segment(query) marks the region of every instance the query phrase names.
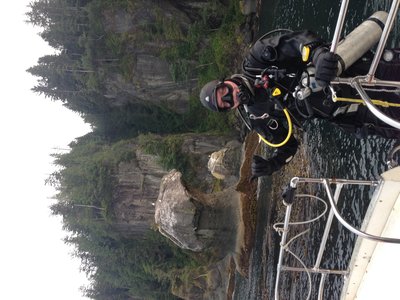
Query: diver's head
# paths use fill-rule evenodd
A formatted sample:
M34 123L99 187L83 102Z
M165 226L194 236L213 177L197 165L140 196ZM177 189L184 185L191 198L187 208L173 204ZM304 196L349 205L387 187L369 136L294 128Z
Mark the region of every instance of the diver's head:
M238 86L234 81L228 80L222 81L214 80L209 82L201 89L200 94L200 100L203 105L207 108L213 111L222 112L231 110L238 107L240 103L238 96L238 94L240 91Z

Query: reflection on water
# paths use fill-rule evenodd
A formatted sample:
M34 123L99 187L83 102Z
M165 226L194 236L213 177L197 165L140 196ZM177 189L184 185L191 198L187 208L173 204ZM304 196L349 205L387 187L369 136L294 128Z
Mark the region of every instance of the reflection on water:
M366 139L357 139L323 121L313 121L306 125L306 145L310 154L311 168L314 177L326 177L368 179L377 179L382 172L386 170L385 162L389 151L394 142L375 137L370 137ZM332 38L340 6L340 1L331 2L320 0L309 1L289 0L263 0L260 22L260 35L272 29L279 28L288 28L294 30L311 29L327 40ZM237 285L235 291L235 299L261 299L262 293L260 279L267 277L265 272L275 272L275 266L269 265L265 262L261 263L265 246L263 238L268 237L268 233L264 234L266 223L268 207L262 207L260 211L256 245L253 255L249 281L242 279L238 276ZM351 233L335 222L333 226L333 233L327 245L328 252L324 258L325 263L321 267L341 269L347 268L355 238ZM362 218L367 208L371 192L369 188L357 189L345 189L341 206L342 215L353 225L360 226ZM358 0L350 2L344 29L344 33L349 33L352 29L377 10L389 11L392 1L366 1ZM304 299L307 292L307 283L305 276L299 276L296 287L293 287L293 279L281 279L281 299ZM331 275L326 285L325 294L325 299L339 299L341 287L343 283L340 277ZM399 37L399 22L397 21L390 37L389 46L400 46ZM321 231L317 226L309 236L316 237ZM307 253L308 260L316 257L316 248L313 253ZM273 297L273 291L268 291L269 297ZM260 199L260 203L265 203L268 199ZM313 238L307 242L313 243ZM300 250L304 245L299 245ZM262 184L267 185L264 180ZM314 293L312 300L316 297Z
M312 1L296 0L262 0L262 10L260 16L260 35L274 28L286 28L294 30L299 30L308 29L312 30L324 38L328 40L332 39L337 19L341 0L334 1L316 0ZM349 2L348 10L343 32L346 34L350 32L360 23L376 11L381 10L389 11L391 4L391 0L353 0ZM396 36L398 42L398 26L396 26L392 32L392 36ZM399 44L392 37L391 46Z

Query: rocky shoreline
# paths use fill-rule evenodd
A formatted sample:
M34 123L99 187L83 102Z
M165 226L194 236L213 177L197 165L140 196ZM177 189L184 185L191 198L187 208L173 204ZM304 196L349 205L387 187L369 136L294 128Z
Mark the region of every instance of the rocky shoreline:
M268 210L266 214L266 219L267 227L262 231L265 231L261 263L265 266L271 263L274 255L275 247L275 241L272 240L273 232L272 225L278 220L282 220L285 211L282 202L282 192L292 177L297 176L302 176L306 177L310 175L309 164L307 150L303 143L303 133L295 129L295 136L302 146L300 146L292 162L268 178L270 190L263 190L261 179L250 184L251 168L250 170L253 154L265 154L271 151L263 144L259 144L257 135L253 133L248 134L245 141L243 153L243 164L241 170L240 181L235 189L243 195L240 199L240 221L238 225L238 232L236 252L233 256L235 264L235 269L231 268L228 276L229 280L226 299L232 299L234 290L234 278L237 271L244 278L249 278L250 266L252 265L251 258L255 243L257 223L262 220L257 220L257 209L260 204L259 201L269 200L266 206ZM263 299L269 299L268 294L272 287L266 285L268 278L263 278L259 281L265 285L260 288L263 290ZM260 193L264 194L263 200L259 199ZM294 218L296 213L297 212L293 212Z
M227 300L233 299L233 295L235 290L235 277L237 273L247 278L249 274L250 258L254 246L255 230L256 232L257 186L256 181L250 183L251 171L251 161L254 153L259 152L258 139L257 135L253 133L249 133L246 127L242 125L240 136L244 139L244 143L242 153L242 165L240 171L239 181L235 189L241 193L239 208L239 219L238 230L235 253L231 256L230 263L225 269L227 270L226 297ZM252 43L253 43L258 32L258 14L261 0L242 0L242 13L246 16L245 23L241 26L239 34L243 37L243 45L237 51L235 64L236 68L235 72L240 72L244 54Z
M235 292L236 276L241 276L248 279L252 262L252 254L255 244L257 225L257 210L260 192L267 193L267 198L271 200L267 205L268 209L267 216L267 223L272 224L277 215L276 210L280 206L282 189L288 182L291 177L308 173L306 169L300 174L299 170L303 169L307 155L305 148L301 148L292 162L286 167L269 178L271 189L267 191L260 191L261 184L257 183L257 180L251 181L251 162L254 154L268 154L269 149L259 142L258 136L253 132L249 133L246 127L242 125L240 135L244 140L239 162L241 166L236 187L229 187L231 198L230 197L231 206L237 208L237 217L230 219L232 231L236 231L236 241L234 247L218 261L196 271L192 275L194 281L188 285L174 285L173 294L186 299L196 299L201 295L202 299L232 299ZM247 50L258 34L258 13L260 6L260 1L242 1L242 12L246 17L246 21L238 30L244 41L242 47L234 50L236 69L232 72L240 72L242 60ZM268 237L264 237L262 264L267 265L270 259L269 254L273 252L273 245ZM263 299L268 298L267 292L271 287L265 286L261 287L264 292ZM302 141L302 133L295 130L296 139ZM264 277L259 282L266 282ZM266 229L270 231L269 224Z
M228 276L229 280L226 299L233 299L235 276L236 272L247 278L249 274L249 267L251 264L251 253L254 247L256 230L257 216L257 206L258 196L260 192L267 193L270 200L268 205L269 211L267 214L267 225L264 238L262 264L267 265L273 254L275 246L271 239L272 230L272 225L277 219L281 219L282 215L282 200L281 195L284 188L292 177L297 176L302 176L306 177L310 175L309 163L308 159L307 148L303 142L306 137L302 131L294 129L294 134L300 145L297 153L291 163L286 166L279 171L274 173L270 178L271 183L269 191L260 191L260 183L254 189L248 185L251 172L251 161L254 154L266 154L271 151L263 144L258 144L258 138L256 134L247 134L245 127L242 131L242 136L246 136L245 144L243 150L242 168L241 169L240 180L237 186L237 191L244 193L245 196L241 198L240 207L240 211L241 221L239 225L239 232L243 232L243 236L238 235L237 245L237 249L241 249L234 260L236 264L236 268L231 268ZM242 29L242 34L245 42L237 59L238 72L240 72L243 54L254 41L258 33L258 19L261 0L253 0L251 1L243 1L243 12L246 16L246 21ZM263 278L259 281L265 285L261 287L263 292L262 299L268 299L271 286L267 286L267 278Z

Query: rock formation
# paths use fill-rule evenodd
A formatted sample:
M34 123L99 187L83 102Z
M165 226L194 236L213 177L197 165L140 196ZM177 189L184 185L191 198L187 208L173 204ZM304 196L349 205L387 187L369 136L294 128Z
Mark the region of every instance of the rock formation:
M215 263L192 271L189 278L185 281L177 277L172 288L174 295L184 299L231 299L235 277L235 270L243 276L248 276L248 265L254 241L255 227L255 196L258 185L254 182L250 182L250 171L251 159L258 146L258 138L256 134L249 134L246 139L244 146L239 153L241 165L240 172L240 177L237 185L230 186L220 192L208 193L197 193L186 188L181 181L179 172L172 171L163 178L159 198L156 205L155 220L161 233L168 237L180 247L196 251L205 249L213 254ZM230 176L234 170L229 162L235 152L233 147L236 143L232 142L227 144L222 150L214 152L214 156L218 156L216 160L211 159L214 169L220 171L222 177Z
M200 251L205 249L212 250L212 252L223 256L234 249L237 234L239 194L232 188L228 188L222 192L210 194L191 192L184 186L181 180L181 173L173 169L170 173L163 177L160 189L160 193L155 206L155 222L161 233L169 238L181 248L196 251Z
M161 234L172 240L175 244L181 248L196 251L204 250L207 244L207 240L202 238L202 234L198 226L200 217L204 208L202 204L191 195L181 182L181 173L174 169L162 178L159 195L155 207L155 221ZM210 231L210 237L213 235Z
M113 198L113 207L115 218L114 226L118 231L126 236L139 236L150 230L154 222L154 218L155 204L159 195L161 180L168 173L159 165L158 157L154 155L146 154L139 146L136 141L132 140L128 147L133 151L134 156L131 160L121 162L118 167L115 177L117 182ZM230 136L186 134L182 136L182 152L189 157L189 160L193 166L193 180L191 187L195 187L205 193L210 193L216 180L210 173L207 168L207 162L211 153L223 148L228 148L233 144L239 145ZM236 166L241 164L232 159L232 165ZM223 182L219 185L223 187L231 186ZM236 150L240 153L240 146Z
M240 166L240 159L242 144L235 140L235 141L230 142L223 148L211 154L207 165L210 172L214 177L218 179L223 180L225 186L231 186L236 184L238 180L238 174Z
M144 153L135 143L131 145L135 150L135 158L127 162L120 162L117 175L117 187L114 196L114 212L116 219L114 225L118 231L126 236L140 236L150 230L154 216L154 204L157 198L160 184L162 177L167 173L159 164L156 156Z

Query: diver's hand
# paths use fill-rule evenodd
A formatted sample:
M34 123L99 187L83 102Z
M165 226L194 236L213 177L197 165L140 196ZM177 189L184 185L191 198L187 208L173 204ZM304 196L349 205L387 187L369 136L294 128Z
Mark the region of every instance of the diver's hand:
M252 175L251 180L253 180L261 176L271 175L274 171L274 168L272 162L261 157L262 156L254 155L251 167L252 171Z
M338 68L338 57L335 53L330 52L326 49L321 50L317 49L318 52L315 58L313 58L313 63L315 64L316 70L315 78L317 82L321 87L325 87L337 76Z

